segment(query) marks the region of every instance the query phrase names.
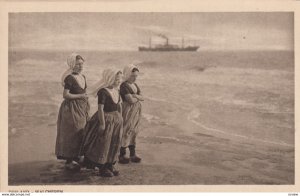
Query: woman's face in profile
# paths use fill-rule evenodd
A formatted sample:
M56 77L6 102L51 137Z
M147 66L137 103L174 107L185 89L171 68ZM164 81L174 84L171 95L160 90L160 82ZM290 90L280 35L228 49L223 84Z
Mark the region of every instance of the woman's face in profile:
M73 69L73 71L77 73L81 73L83 69L83 65L84 61L81 59L77 60L76 59L76 63Z
M139 71L138 73L138 71L133 71L135 72L132 72L128 80L129 82L134 83L136 80L138 76Z
M115 78L115 80L113 86L117 87L118 86L121 84L122 80L122 74L120 73L118 73Z

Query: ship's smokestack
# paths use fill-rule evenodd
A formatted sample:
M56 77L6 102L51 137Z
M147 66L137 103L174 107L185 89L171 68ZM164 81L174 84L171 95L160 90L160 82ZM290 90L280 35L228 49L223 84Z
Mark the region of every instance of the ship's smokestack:
M163 38L167 40L168 38L168 37L162 34L157 34L158 36Z
M158 34L156 35L166 40L166 45L168 45L168 37L165 35L162 34Z

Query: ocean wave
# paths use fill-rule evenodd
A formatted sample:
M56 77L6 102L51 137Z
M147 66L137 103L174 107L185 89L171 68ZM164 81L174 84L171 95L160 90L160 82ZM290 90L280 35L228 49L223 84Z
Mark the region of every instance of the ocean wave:
M140 63L141 68L142 67L146 67L151 68L159 66L159 62L153 61L144 61Z
M158 116L150 115L152 114L142 113L142 117L144 118L149 122L153 122L159 120L159 117Z
M49 60L42 60L27 58L23 59L22 59L16 62L17 67L18 66L22 65L26 66L30 65L28 66L41 66L58 65L63 63L61 62L60 62Z
M209 69L215 68L218 66L214 66L202 65L193 65L189 66L190 68L190 70L194 71L203 72Z
M278 105L272 102L261 102L261 103L250 101L252 100L246 100L238 99L228 96L230 97L226 97L222 96L220 97L211 98L210 101L216 102L227 106L235 106L242 109L252 109L256 111L261 113L284 114L294 114L293 108L285 108L285 110L280 109L281 105Z
M221 134L228 136L231 136L236 138L240 138L244 139L251 140L264 143L272 144L284 146L293 147L293 145L283 142L277 142L266 140L261 139L244 135L232 133L219 129L209 127L200 122L199 119L198 119L201 114L199 110L195 109L196 110L191 111L188 116L187 119L191 122L203 129L207 131L213 132Z
M159 98L155 97L157 98L153 97L147 96L144 98L151 101L162 102L169 102L169 101L165 99Z
M51 106L59 106L62 101L61 102L49 100L47 100L35 99L36 100L28 99L24 100L26 99L19 100L21 99L11 99L8 101L12 104L20 104L24 105L25 104L32 104L37 106L38 108L38 105Z
M195 143L193 141L184 139L180 139L176 137L172 136L159 136L155 135L157 136L141 136L139 137L146 138L154 138L166 140L177 142L191 143Z
M168 123L164 121L159 117L151 114L143 113L142 112L142 117L145 118L148 123L150 123L162 125L168 125Z
M181 108L185 107L187 105L184 103L177 102L171 99L157 98L159 97L146 96L144 95L145 100L147 100L157 102L161 102L173 105L179 106Z

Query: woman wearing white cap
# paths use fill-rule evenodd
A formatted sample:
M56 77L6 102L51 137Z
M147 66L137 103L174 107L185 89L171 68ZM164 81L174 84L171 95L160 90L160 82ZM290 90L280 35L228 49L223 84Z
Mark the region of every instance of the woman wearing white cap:
M142 107L141 102L144 100L141 94L141 91L139 87L135 82L139 72L139 70L136 65L131 64L131 65L125 67L123 72L124 74L124 81L120 87L120 93L123 100L122 108L123 124L123 134L120 151L119 159L119 163L125 164L129 163L129 161L137 163L141 161L141 158L137 156L135 151L136 145L136 138L139 131L139 127ZM130 153L130 159L126 155L126 149L128 146Z
M103 71L103 76L101 80L93 87L91 91L94 96L98 96L98 110L87 124L85 128L85 136L83 144L81 151L85 158L85 163L93 164L93 166L99 167L99 172L100 176L105 177L110 177L114 176L119 175L119 171L115 169L114 165L115 165L117 158L121 140L123 127L123 121L121 113L121 98L119 92L119 87L121 82L122 76L122 72L118 70L111 69L107 69Z
M67 60L68 69L63 73L61 81L64 88L63 96L64 100L61 105L58 116L57 125L57 137L56 142L55 153L58 159L66 160L65 168L69 170L78 170L81 168L77 162L79 161L79 152L83 137L83 129L85 126L88 119L88 113L90 108L86 92L87 85L85 76L81 73L83 68L84 59L79 55L75 53L72 53Z

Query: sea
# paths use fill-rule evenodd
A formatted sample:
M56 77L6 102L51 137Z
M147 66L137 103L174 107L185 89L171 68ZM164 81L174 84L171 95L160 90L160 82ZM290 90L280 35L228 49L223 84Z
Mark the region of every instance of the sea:
M140 71L137 81L145 98L143 105L143 120L151 123L162 122L182 130L182 134L203 133L239 140L244 140L273 145L294 146L295 133L294 118L295 95L294 86L294 51L209 51L187 52L148 52L126 51L75 51L85 58L83 74L87 77L87 86L91 86L101 78L102 71L109 67L115 67L122 70L125 65L138 62ZM66 60L72 51L65 51L9 50L8 76L9 92L9 162L18 162L23 154L30 153L34 148L47 149L44 145L45 140L52 140L55 144L56 123L59 107L63 99L62 94L61 75L67 69ZM94 96L89 98L91 105L91 116L97 109L97 100ZM27 146L25 148L15 147L19 145ZM42 134L44 139L39 139Z

